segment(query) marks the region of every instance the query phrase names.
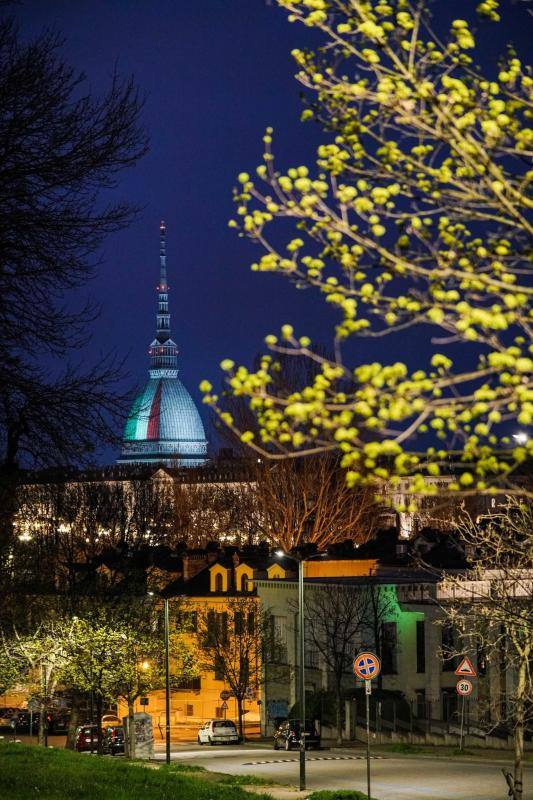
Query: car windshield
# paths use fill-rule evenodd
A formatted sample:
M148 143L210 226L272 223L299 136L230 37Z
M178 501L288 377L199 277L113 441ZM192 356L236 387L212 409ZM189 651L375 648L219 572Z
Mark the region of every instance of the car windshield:
M215 721L213 724L213 728L223 728L235 730L235 725L232 721L228 720L224 720L222 721Z

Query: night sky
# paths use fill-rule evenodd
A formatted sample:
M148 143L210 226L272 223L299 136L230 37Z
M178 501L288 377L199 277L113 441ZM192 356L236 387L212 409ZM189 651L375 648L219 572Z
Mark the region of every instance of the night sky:
M312 161L314 147L324 138L317 126L299 123L301 105L290 50L306 44L314 34L288 22L284 12L263 0L24 0L11 11L19 19L23 36L30 37L49 27L65 34L64 60L87 74L90 87L98 95L105 91L115 64L122 75L133 74L146 99L143 117L151 139L149 154L133 169L123 173L117 197L142 205L143 211L128 229L108 239L100 255L101 265L88 290L103 308L84 358L91 363L110 349L126 359L127 387L142 385L148 366L147 348L154 335L158 268L158 227L160 219L166 219L172 334L180 349L180 377L197 401L199 380L208 377L215 385L220 382L219 361L226 356L248 364L261 349L264 336L290 321L299 333L328 344L334 316L312 292L296 292L283 277L253 274L248 267L261 251L226 227L233 212L231 190L239 171L253 171L260 162L265 126L275 127L274 149L283 168ZM531 19L523 3L511 6L505 22L489 45L493 55L511 37L525 54ZM396 356L410 360L423 343L415 338L404 342ZM440 0L435 4L450 14L458 13L464 3ZM364 342L356 347L362 360L367 358ZM115 453L107 452L104 460L113 461Z

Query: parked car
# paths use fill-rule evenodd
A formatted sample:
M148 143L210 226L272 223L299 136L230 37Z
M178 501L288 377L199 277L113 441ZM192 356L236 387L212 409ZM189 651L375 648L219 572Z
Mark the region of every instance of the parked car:
M105 727L103 735L103 752L114 756L118 753L125 753L125 733L123 725L112 725Z
M274 734L274 750L283 749L288 751L294 748L299 748L301 739L301 722L297 718L280 723ZM321 742L321 738L312 721L306 719L304 731L305 744L306 748L320 748Z
M102 716L101 721L102 729L104 729L108 726L117 726L122 725L122 721L120 720L116 714L110 713Z
M96 750L98 738L98 729L96 724L87 724L77 727L76 732L75 747L77 751L82 752Z
M212 745L219 744L237 744L239 741L239 737L235 723L231 720L214 719L207 722L198 730L198 745L208 744Z
M69 724L70 712L53 712L48 715L48 731L52 734L63 734L67 733Z
M17 711L16 716L16 723L17 731L23 733L30 732L30 716L31 718L33 731L37 731L39 717L38 712L34 712L32 716L27 709L22 709Z
M13 719L15 719L20 709L12 707L2 707L0 710L0 728L11 728L11 723Z

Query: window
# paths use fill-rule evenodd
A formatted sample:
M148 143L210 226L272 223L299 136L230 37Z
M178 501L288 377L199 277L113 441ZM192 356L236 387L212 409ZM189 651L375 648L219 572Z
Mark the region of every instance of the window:
M273 664L287 664L287 618L283 616L270 616L270 659Z
M224 713L222 707L221 708L220 706L215 708L215 717L218 719L223 719Z
M186 704L186 712L185 710L186 716L193 716L194 714L194 708L192 704Z
M234 615L234 623L235 635L238 636L242 635L244 631L244 621L243 616L244 618L243 612L237 611Z
M215 680L223 681L225 678L224 666L224 662L220 655L216 655L214 663L214 676Z
M215 576L215 587L214 591L217 592L223 592L223 577L222 575L219 571Z
M213 610L209 610L207 616L207 629L206 646L214 646L216 643L223 644L227 643L228 629L228 612L217 613Z
M418 620L416 623L416 653L417 673L424 673L426 668L425 665L425 620Z
M243 575L241 579L241 591L244 592L249 592L251 589L251 583L249 578L247 575Z
M201 691L201 676L196 677L182 677L178 678L175 685L178 690L183 691Z
M240 659L240 671L239 676L241 685L248 685L250 671L249 666L249 661L247 657L243 655Z
M255 630L255 615L253 611L248 612L247 624L248 632L249 635L253 635Z
M426 700L425 689L421 689L416 691L415 695L416 697L416 706L415 704L416 712L416 716L420 719L426 719L428 715L427 716Z
M396 622L384 622L382 625L381 637L382 641L382 673L385 675L397 674L397 633Z
M453 672L457 665L457 658L453 655L455 652L455 637L453 627L449 621L445 621L442 627L442 656L443 660L442 671L447 672Z
M177 626L182 629L188 632L197 632L197 611L185 611L179 613L177 617Z
M457 722L458 718L458 697L455 688L447 688L441 690L442 708L442 719L446 722L448 721Z
M477 659L476 657L477 665L477 669L478 675L482 676L486 675L487 669L487 654L485 648L480 644L478 644L477 649Z
M319 664L319 654L317 650L306 646L305 651L305 665L307 668L314 669L318 668Z

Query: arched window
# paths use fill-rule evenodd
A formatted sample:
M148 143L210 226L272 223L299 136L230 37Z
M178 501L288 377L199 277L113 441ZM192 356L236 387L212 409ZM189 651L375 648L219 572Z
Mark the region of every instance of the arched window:
M222 592L223 590L223 577L221 573L217 573L215 576L215 591L218 592Z

